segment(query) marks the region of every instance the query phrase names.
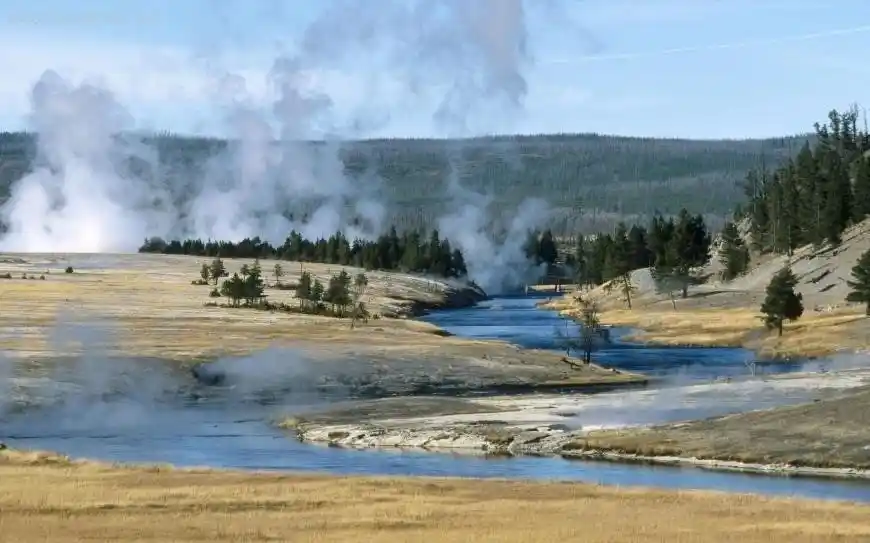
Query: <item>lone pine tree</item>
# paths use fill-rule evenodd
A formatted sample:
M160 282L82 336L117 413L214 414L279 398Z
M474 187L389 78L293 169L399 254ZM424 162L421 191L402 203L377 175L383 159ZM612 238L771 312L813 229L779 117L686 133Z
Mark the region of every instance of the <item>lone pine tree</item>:
M591 354L594 349L596 336L600 334L601 326L598 314L598 308L594 301L582 300L582 313L581 322L582 337L581 341L583 352L583 359L586 364L591 363Z
M853 280L847 280L847 283L851 290L847 295L846 300L850 302L865 303L865 314L870 316L870 249L862 254L857 263L852 269L851 273Z
M777 329L779 337L783 335L783 325L786 320L793 321L798 319L802 316L804 309L802 301L802 295L794 290L797 284L797 280L790 267L786 266L773 277L766 289L766 296L761 308L765 325L769 329Z

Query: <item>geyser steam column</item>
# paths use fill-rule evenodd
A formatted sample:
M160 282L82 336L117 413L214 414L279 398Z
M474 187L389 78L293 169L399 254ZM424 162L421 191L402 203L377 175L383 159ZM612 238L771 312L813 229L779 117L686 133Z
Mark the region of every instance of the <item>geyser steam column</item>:
M291 58L278 58L266 78L278 95L269 118L257 108L238 107L228 120L236 140L220 158L211 161L204 174L179 188L164 174L156 152L139 138L124 135L133 127L133 120L110 92L86 84L75 86L48 70L34 86L31 98L33 127L38 135L38 159L31 172L12 186L11 198L0 210L7 231L0 239L0 251L59 252L133 252L149 236L235 239L256 234L279 244L292 228L312 236L328 235L337 230L349 231L348 217L341 213L351 203L377 230L383 226L383 203L374 194L350 189L363 184L346 182L338 154L339 146L332 143L313 150L301 140L310 138L318 121L331 112L336 96L304 76L349 60L346 67L358 65L360 53L373 58L369 72L359 75L364 82L387 74L424 105L435 97L434 119L452 136L469 135L468 125L484 111L487 131L493 131L492 119L513 117L521 112L528 87L523 72L527 65L527 12L523 0L381 0L373 10L370 0L332 1L306 30ZM529 266L519 245L525 238L514 233L540 225L547 215L541 202L524 203L512 222L501 229L510 233L502 243L493 239L486 199L470 195L452 182L447 193L456 200L455 213L438 221L443 234L465 253L470 276L491 293L499 290ZM306 224L292 223L284 214L301 202L321 202ZM375 93L378 85L360 84L361 91ZM187 194L187 201L175 208L179 193ZM272 120L281 128L277 139L272 135Z
M0 218L8 230L0 239L0 250L27 252L133 252L149 232L166 231L174 215L160 205L162 194L158 186L149 184L127 172L132 160L151 162L148 154L120 135L132 126L132 119L110 92L87 84L74 86L52 71L46 71L31 91L31 121L38 138L37 156L31 172L12 186L10 199L0 208Z
M448 134L457 138L470 135L468 122L476 112L488 112L491 118L506 119L509 123L522 113L528 86L523 73L530 63L527 45L527 13L522 0L484 0L475 2L451 2L456 19L452 27L459 36L451 41L458 47L453 83L435 115L436 121L447 129ZM470 277L489 294L495 294L538 279L544 270L527 259L524 247L529 232L544 225L549 215L549 205L540 198L529 198L522 202L506 224L497 224L489 214L490 197L464 189L458 180L459 159L454 155L451 165L454 169L447 187L452 212L437 221L441 233L463 252ZM499 229L503 234L497 238L493 229Z

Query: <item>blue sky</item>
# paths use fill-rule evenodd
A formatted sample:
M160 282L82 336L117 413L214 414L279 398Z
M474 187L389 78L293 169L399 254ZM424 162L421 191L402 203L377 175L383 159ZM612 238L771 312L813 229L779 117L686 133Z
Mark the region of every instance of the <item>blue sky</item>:
M869 102L870 67L864 58L870 47L870 2L859 0L533 0L528 3L528 42L535 61L523 72L529 87L522 114L505 123L505 112L476 120L472 132L593 132L645 136L692 137L762 137L807 131L831 109ZM189 132L224 133L227 107L218 97L218 79L227 72L245 77L253 105L267 112L272 100L265 75L279 51L292 45L325 4L300 0L174 0L126 1L0 0L0 65L7 67L0 83L0 129L26 128L29 108L28 91L44 69L53 69L71 81L94 80L112 90L142 128ZM367 135L429 136L441 134L430 116L437 96L373 90L364 83L374 67L365 48L351 51L351 61L317 78L347 125L358 116L380 119ZM395 77L388 71L379 74L387 87ZM381 0L369 0L373 11Z

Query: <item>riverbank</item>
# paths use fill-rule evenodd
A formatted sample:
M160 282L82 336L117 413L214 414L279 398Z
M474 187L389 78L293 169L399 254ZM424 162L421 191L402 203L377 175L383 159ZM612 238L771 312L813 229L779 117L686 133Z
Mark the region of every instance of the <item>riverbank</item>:
M740 347L754 351L761 360L801 359L825 357L838 353L867 349L866 328L869 321L860 308L844 307L829 311L809 311L798 321L785 323L782 337L764 328L759 310L755 308L711 305L707 307L685 304L674 311L669 302L637 306L631 310L604 304L599 316L603 324L636 329L635 333L625 338L631 341L665 346ZM581 308L570 296L542 302L542 308L558 311L563 315L576 319L580 317Z
M122 467L0 450L0 506L4 536L14 541L79 541L85 539L154 541L218 541L259 540L396 542L401 541L465 542L469 541L540 542L584 540L588 542L665 540L711 543L739 540L749 543L785 540L797 542L865 541L870 535L870 505L772 498L691 491L681 492L617 488L571 483L541 483L467 479L343 477L316 475L287 475L198 470L175 470L163 467Z
M739 414L705 420L643 428L592 431L565 444L564 450L595 454L608 453L623 458L665 462L689 461L727 468L729 464L777 466L785 472L808 472L831 475L870 477L870 388L864 387L842 397L795 406Z
M661 391L623 392L597 397L549 396L460 399L422 398L415 399L391 398L369 402L351 403L289 418L282 424L302 441L354 448L418 448L427 450L487 454L562 456L589 459L691 465L713 469L868 479L870 475L870 370L841 370L821 373L812 372L665 389ZM704 400L712 405L738 397L754 398L760 403L762 394L771 395L774 391L798 405L715 416L702 421L652 425L656 410L662 410L662 416ZM735 404L732 408L741 412L742 406Z

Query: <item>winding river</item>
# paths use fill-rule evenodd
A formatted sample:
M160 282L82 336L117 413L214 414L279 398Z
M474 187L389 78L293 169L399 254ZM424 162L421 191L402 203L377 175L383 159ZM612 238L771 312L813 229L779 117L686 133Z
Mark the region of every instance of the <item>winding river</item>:
M287 412L281 400L241 399L216 390L196 395L165 394L156 398L149 393L105 397L64 406L6 412L0 420L0 439L13 447L51 450L74 456L111 461L161 463L177 465L266 470L300 470L350 474L453 476L575 480L602 484L706 489L870 502L870 486L867 482L753 475L682 467L634 465L534 457L504 458L409 451L359 451L299 443L272 425L274 420ZM661 383L647 389L577 397L584 405L583 413L577 415L576 425L604 425L617 419L620 424L653 422L693 418L806 400L812 391L783 391L762 386L743 396L717 395L712 380L720 377L745 378L748 353L739 349L657 348L629 344L618 339L623 331L614 331L616 341L596 354L603 364L659 376ZM433 312L424 319L461 336L504 339L527 347L554 348L554 328L566 326L556 313L535 308L538 297L507 297L491 299L473 308ZM149 366L168 380L191 379L167 363ZM767 371L792 371L794 366L766 367ZM131 390L143 389L134 382Z

